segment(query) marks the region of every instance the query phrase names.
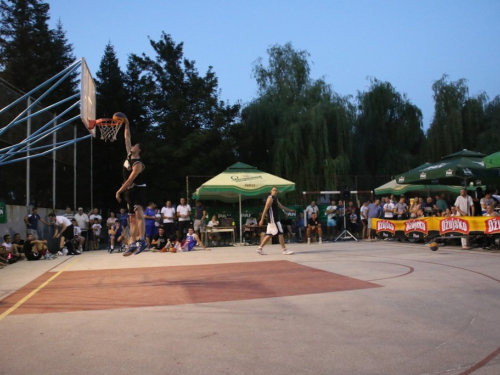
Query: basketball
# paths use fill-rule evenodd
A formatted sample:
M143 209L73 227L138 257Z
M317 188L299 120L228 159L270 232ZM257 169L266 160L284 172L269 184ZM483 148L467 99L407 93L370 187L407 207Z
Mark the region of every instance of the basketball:
M429 244L429 248L433 251L437 251L439 247L437 243L436 242L432 242Z
M113 115L113 120L120 123L126 122L125 121L127 118L125 114L121 112L118 112Z
M177 252L177 249L175 247L171 247L173 248L170 248L170 252L175 253Z

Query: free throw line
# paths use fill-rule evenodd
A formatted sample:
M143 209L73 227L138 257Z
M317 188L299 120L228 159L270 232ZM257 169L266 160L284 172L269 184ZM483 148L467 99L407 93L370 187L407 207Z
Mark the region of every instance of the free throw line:
M0 315L0 321L1 321L11 313L21 306L24 303L32 297L39 291L45 287L47 285L64 271L70 267L80 259L75 259L74 261L70 263L65 267L35 289L27 295L24 297L13 306L9 309Z

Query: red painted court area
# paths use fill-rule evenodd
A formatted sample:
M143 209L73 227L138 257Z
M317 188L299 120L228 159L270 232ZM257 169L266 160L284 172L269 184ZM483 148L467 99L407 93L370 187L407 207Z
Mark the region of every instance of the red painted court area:
M287 261L258 262L123 269L78 271L65 271L40 290L12 313L13 315L111 309L231 301L301 295L380 287L380 285L320 270ZM54 272L47 272L8 297L1 301L0 314L7 310L55 274Z

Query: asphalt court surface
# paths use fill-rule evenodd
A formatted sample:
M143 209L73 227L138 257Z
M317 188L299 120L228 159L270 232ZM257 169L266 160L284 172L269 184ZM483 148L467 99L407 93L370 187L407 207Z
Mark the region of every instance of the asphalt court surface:
M433 253L425 246L378 241L313 244L288 246L297 253L286 257L276 245L266 247L267 256L256 255L255 247L235 247L175 254L147 253L129 257L98 251L75 257L61 257L53 261L21 262L0 270L0 340L5 348L20 348L20 355L11 356L7 349L0 352L0 374L27 374L37 372L56 374L401 374L500 374L500 327L498 323L500 304L500 254L444 247Z

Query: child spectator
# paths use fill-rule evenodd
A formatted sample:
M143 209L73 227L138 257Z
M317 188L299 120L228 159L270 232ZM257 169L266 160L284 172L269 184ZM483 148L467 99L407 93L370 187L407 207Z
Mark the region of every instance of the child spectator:
M98 250L99 248L100 237L102 228L101 224L99 224L99 220L98 218L94 218L94 222L92 225L92 231L93 235L92 244L92 249L94 250Z

